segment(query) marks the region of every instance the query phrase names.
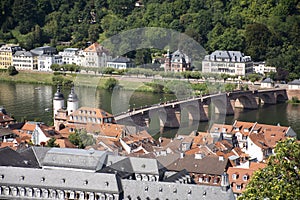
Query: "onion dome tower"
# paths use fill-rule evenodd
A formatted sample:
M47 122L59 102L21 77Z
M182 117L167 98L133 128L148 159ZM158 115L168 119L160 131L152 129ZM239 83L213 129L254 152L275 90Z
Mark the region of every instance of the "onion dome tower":
M72 113L78 109L78 97L76 93L74 91L74 87L71 88L71 92L68 96L67 103L67 107L68 115L72 114Z
M61 87L59 84L57 87L57 90L54 96L53 100L53 104L54 118L56 115L58 110L63 108L64 106L64 96L61 92Z

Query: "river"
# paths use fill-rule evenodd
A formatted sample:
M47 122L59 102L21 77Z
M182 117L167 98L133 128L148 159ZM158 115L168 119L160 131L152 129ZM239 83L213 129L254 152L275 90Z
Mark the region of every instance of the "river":
M52 123L52 97L56 91L56 87L45 85L39 85L19 83L10 83L2 82L0 85L0 106L4 106L5 110L18 120L25 118L28 120L39 120L48 124ZM177 133L182 134L187 134L196 129L202 131L206 131L210 124L215 123L223 123L232 124L236 120L255 122L277 125L278 124L285 126L291 126L299 135L300 131L300 105L295 105L284 103L280 104L272 105L263 105L257 110L251 110L235 109L235 115L229 116L211 115L209 121L205 122L189 124L188 122L184 123L179 129L174 130L166 129L165 132L166 136L172 136ZM129 108L155 104L164 101L170 100L175 98L175 95L163 94L156 94L144 92L120 91L111 92L104 90L97 90L94 88L74 88L79 97L80 101L79 105L93 107L101 108L114 114L127 111ZM61 88L66 100L70 90L70 88ZM154 135L159 131L156 126L150 130Z

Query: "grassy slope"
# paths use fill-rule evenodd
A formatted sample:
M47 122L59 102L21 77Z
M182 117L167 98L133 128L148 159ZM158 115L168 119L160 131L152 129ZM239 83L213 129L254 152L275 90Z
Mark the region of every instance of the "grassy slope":
M23 83L42 84L53 85L55 84L52 80L55 75L53 73L49 72L50 73L44 72L21 71L20 70L18 74L13 76L9 76L6 72L0 72L0 81L13 82ZM105 82L108 77L104 77L92 75L82 74L79 77L75 74L68 74L64 76L60 75L65 79L71 80L76 82L74 83L77 84L89 86L93 86L93 88L96 84L98 88L103 88ZM133 90L149 92L153 92L153 89L150 87L145 85L142 81L138 81L124 80L120 79L119 81L119 85L124 89L129 90ZM118 79L117 77L114 78Z

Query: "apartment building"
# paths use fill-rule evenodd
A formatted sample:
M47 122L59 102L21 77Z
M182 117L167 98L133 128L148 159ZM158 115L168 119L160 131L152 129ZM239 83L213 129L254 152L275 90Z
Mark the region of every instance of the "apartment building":
M22 49L20 46L12 44L8 44L0 47L0 69L6 69L10 66L12 66L13 58L13 54L17 51L23 50Z
M206 55L203 61L202 62L202 72L205 73L217 73L221 74L223 73L231 75L244 76L253 73L253 63L250 56L246 56L242 53L239 51L232 51L218 50L209 55Z

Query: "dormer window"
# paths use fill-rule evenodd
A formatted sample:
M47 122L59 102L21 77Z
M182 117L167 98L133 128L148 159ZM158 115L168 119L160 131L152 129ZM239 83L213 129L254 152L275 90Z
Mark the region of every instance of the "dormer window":
M248 179L248 175L244 175L243 177L243 181L247 181Z
M234 173L233 175L232 173L232 179L235 180L238 178L238 174Z

